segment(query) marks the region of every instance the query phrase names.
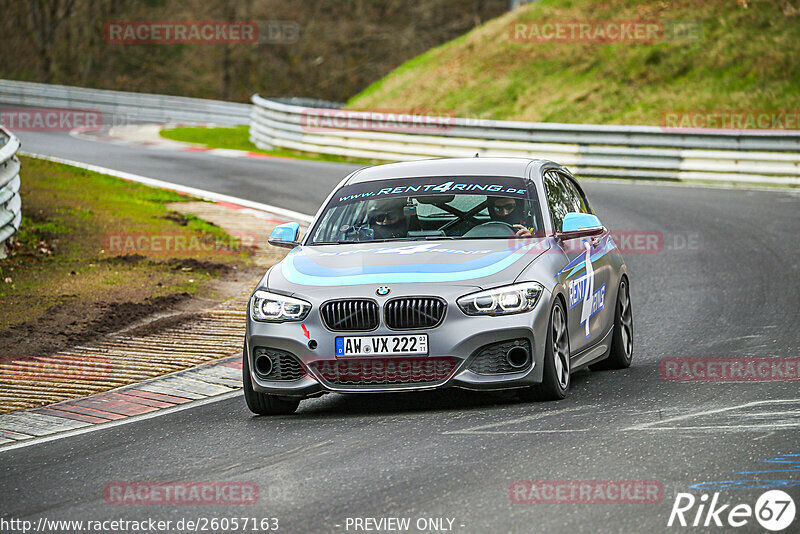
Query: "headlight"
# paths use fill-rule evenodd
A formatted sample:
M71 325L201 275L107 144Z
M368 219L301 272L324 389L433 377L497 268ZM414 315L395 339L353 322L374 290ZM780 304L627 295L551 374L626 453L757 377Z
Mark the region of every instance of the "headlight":
M253 320L260 321L280 322L287 321L301 321L307 316L311 308L311 304L303 300L276 294L263 290L257 290L251 298L250 302L251 316Z
M529 282L482 291L457 298L457 303L463 312L469 315L503 315L526 312L534 308L543 290L543 286L536 282Z

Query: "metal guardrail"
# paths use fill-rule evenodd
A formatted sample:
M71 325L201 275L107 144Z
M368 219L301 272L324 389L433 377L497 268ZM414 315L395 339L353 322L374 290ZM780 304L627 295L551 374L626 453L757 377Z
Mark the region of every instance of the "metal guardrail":
M775 183L800 185L800 131L764 131L672 130L650 126L613 126L502 121L447 117L391 117L387 114L338 110L340 104L318 100L297 98L266 99L254 94L252 105L191 98L82 88L5 80L0 80L0 104L39 107L93 110L112 115L112 125L133 122L170 122L234 124L250 124L250 140L261 148L279 147L303 151L388 161L402 161L435 157L486 156L517 156L550 159L568 166L578 175L602 177Z
M16 155L20 145L19 139L0 127L0 258L6 257L6 241L16 233L19 228L21 219L20 175L19 177L20 163Z
M246 104L194 98L130 92L115 91L7 80L0 80L0 104L22 106L90 110L112 116L104 120L110 126L138 122L213 123L227 125L248 124L251 106ZM2 119L2 110L0 110L0 122Z
M258 148L271 149L275 147L377 160L404 161L435 157L512 156L550 159L569 167L578 175L611 178L630 178L775 183L800 185L800 131L674 131L654 126L611 126L484 120L448 117L396 116L371 112L335 111L287 103L254 95L249 137Z

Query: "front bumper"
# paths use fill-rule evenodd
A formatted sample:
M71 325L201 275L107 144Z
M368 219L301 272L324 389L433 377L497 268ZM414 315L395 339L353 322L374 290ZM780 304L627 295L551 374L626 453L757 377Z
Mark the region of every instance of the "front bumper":
M368 332L331 332L322 324L316 304L305 321L275 324L253 321L248 311L248 321L245 353L248 358L253 389L258 392L288 397L309 397L325 392L358 393L425 390L438 388L455 387L473 390L498 390L524 387L540 383L542 379L543 360L552 295L545 289L535 308L530 312L506 316L490 317L466 316L454 302L448 302L446 314L441 324L431 329L402 332L388 329L382 323L376 330ZM450 357L455 360L455 368L446 379L431 382L364 385L350 385L336 384L324 379L317 368L320 362L339 362L347 359L337 359L335 355L335 338L340 336L407 334L428 333L429 358ZM532 364L520 371L500 374L481 374L469 369L479 350L487 345L525 338L530 343ZM257 346L289 352L300 361L305 371L305 376L291 381L265 380L256 375L253 352Z

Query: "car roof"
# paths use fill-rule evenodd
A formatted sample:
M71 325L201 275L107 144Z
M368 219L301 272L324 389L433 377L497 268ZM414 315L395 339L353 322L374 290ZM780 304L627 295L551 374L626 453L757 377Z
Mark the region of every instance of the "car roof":
M546 160L526 158L445 158L386 164L365 168L354 172L346 181L346 185L379 180L388 180L412 177L435 176L508 176L524 178L528 176L526 169L532 164L538 167L550 167L560 169L564 168L557 164ZM537 176L538 172L532 175Z

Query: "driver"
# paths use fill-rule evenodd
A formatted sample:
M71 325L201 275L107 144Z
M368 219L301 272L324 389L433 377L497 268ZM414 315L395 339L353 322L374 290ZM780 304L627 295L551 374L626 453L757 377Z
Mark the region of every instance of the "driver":
M525 224L526 217L523 200L518 200L508 197L495 197L489 196L487 199L487 205L490 217L493 221L502 222L510 225L514 229L516 237L532 237L531 231Z
M404 214L404 208L406 204L406 198L400 198L388 199L375 201L368 211L368 220L370 227L374 232L374 239L394 239L407 237L408 233L408 222Z

